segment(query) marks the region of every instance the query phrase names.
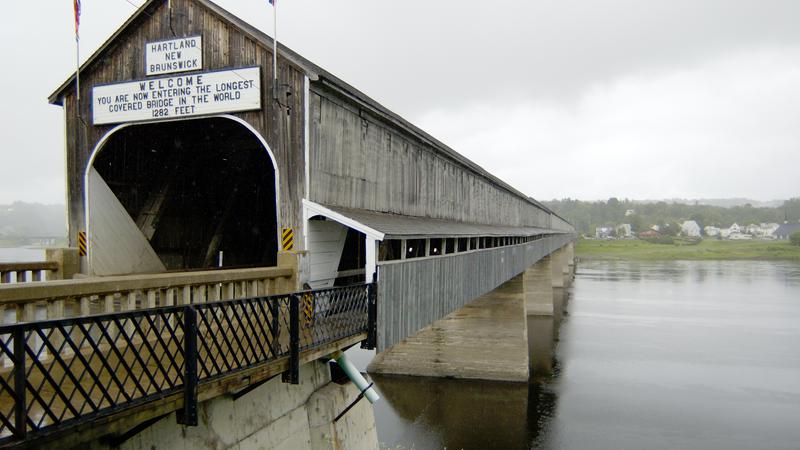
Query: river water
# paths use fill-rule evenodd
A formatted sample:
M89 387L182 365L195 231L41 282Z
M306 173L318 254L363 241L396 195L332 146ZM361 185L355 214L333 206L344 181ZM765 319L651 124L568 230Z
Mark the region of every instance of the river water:
M384 399L374 406L381 448L402 449L513 449L520 448L593 449L709 449L800 448L800 263L740 261L728 262L624 262L590 261L579 264L575 281L560 300L564 312L553 319L536 319L528 324L534 342L532 359L535 373L529 385L408 377L373 377ZM362 367L370 357L363 353L353 356Z
M39 248L9 247L0 247L0 262L19 262L42 261L44 260L44 250Z

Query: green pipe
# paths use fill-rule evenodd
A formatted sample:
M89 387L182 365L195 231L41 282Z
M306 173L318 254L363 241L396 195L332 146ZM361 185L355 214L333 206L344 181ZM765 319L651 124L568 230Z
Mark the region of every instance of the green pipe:
M338 352L334 356L337 363L342 369L348 377L372 404L378 401L380 398L379 396L353 364L348 360L343 352Z

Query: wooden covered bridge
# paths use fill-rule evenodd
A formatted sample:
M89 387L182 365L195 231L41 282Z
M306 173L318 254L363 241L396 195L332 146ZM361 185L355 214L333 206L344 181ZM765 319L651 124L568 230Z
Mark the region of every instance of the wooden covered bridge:
M181 423L197 423L197 403L224 394L238 395L283 372L285 381L300 382L299 366L358 343L383 351L515 277L575 239L574 228L562 218L328 72L281 45L274 70L271 38L208 0L149 0L81 66L79 84L73 75L49 99L65 110L69 248L49 251L48 263L1 267L0 301L4 312L0 338L0 443L7 445L62 438L73 444L103 436L119 443L175 410Z

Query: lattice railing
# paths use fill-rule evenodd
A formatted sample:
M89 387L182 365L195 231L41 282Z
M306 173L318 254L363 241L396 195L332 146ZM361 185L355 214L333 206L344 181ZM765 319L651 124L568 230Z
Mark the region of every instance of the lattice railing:
M300 352L369 331L368 345L374 343L376 290L369 284L290 294L155 308L108 314L0 326L0 443L34 439L39 435L111 414L176 393L184 393L184 407L180 415L185 424L196 424L197 386L240 371L287 358L290 365L284 380L297 383ZM310 302L312 309L303 308Z

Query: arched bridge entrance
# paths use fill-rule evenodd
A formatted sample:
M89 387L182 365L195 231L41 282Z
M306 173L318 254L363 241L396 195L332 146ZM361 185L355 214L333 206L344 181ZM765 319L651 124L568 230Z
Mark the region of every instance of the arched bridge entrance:
M216 267L275 266L277 250L277 186L274 160L263 139L239 120L228 116L120 126L109 132L97 146L87 169L87 226L90 248L89 263L92 274L104 275L215 268Z

